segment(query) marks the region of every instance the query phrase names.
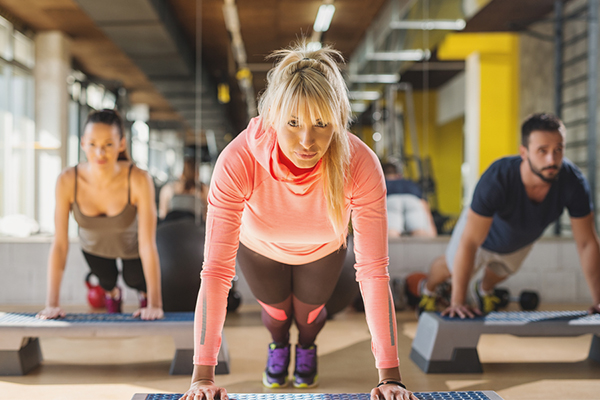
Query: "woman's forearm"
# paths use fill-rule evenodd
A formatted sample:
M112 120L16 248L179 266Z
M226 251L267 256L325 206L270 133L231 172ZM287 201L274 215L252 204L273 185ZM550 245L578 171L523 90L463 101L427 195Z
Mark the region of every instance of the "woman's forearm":
M148 246L139 250L146 282L148 306L158 308L162 308L161 277L158 254L157 250L155 246Z
M60 290L61 282L65 267L68 250L68 245L59 245L53 243L50 251L47 269L47 289L46 306L55 307L59 307Z

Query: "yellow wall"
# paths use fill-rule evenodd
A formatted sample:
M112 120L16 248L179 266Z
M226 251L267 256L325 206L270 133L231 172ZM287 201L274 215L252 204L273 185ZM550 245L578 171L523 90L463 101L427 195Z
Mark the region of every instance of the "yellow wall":
M463 60L474 53L478 53L480 58L480 135L479 172L481 173L495 160L504 156L514 154L518 151L519 135L519 108L518 99L519 75L519 44L517 35L509 33L458 33L448 35L438 49L438 58L445 60Z
M431 156L432 139L435 132L436 100L437 93L434 91L422 92L424 91L414 91L413 98L418 145L421 157ZM405 96L402 91L399 96L399 101L403 103L403 108L405 112L404 119L404 129L405 135L404 139L405 151L406 156L409 157L413 155L413 151L411 139L410 127L405 100ZM419 180L418 170L415 164L410 163L405 174L408 179Z
M515 34L503 33L479 34L449 34L439 48L438 55L441 59L465 59L474 52L478 52L480 57L480 110L479 169L480 175L495 159L518 152L519 128L518 114L519 56L518 38ZM417 135L421 158L430 158L437 192L438 210L441 214L458 215L462 207L462 184L461 167L464 160L464 117L460 117L441 126L436 126L436 117L437 91L415 91L413 96ZM397 98L405 111L404 129L405 133L405 152L407 156L412 155L409 120L406 114L405 96L402 91ZM416 166L409 164L404 176L417 181Z
M463 161L463 139L464 117L460 117L443 125L437 127L434 151L434 156L432 161L437 187L439 212L443 214L456 215L461 214L462 202L461 168Z
M462 188L461 183L461 167L463 160L463 118L459 118L440 127L435 124L436 117L437 91L415 91L413 95L417 135L419 146L420 154L423 159L429 157L431 161L432 173L436 187L438 206L438 211L444 214L456 215L460 213ZM409 122L406 114L404 123L405 135L405 152L408 157L413 154L411 143ZM413 173L416 169L415 165L410 165L405 174L407 178L415 180L419 177ZM399 101L403 103L403 109L406 110L404 93L399 95Z

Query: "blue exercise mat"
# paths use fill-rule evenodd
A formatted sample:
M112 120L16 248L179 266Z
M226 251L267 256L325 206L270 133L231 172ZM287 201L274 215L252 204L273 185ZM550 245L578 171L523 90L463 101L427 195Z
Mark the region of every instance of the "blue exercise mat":
M471 319L467 318L462 320L457 317L451 318L448 316L441 317L446 320L457 321L482 321L486 323L501 324L522 323L563 320L576 321L581 319L586 321L586 323L594 323L594 321L600 322L600 314L592 315L588 315L586 311L576 310L578 311L514 311L492 312L484 316L479 316Z
M123 322L146 322L150 323L154 322L142 320L138 317L134 318L131 314L118 314L96 313L68 313L66 317L53 320L41 320L36 318L36 313L8 313L0 312L0 324L13 325L39 323L54 321L62 321L72 323L80 323ZM194 321L194 312L167 312L161 321L168 322L173 322Z
M370 394L366 393L319 394L311 393L283 393L279 394L273 393L266 393L264 394L227 394L231 400L370 400ZM416 397L422 400L491 400L486 394L480 391L463 391L461 392L455 391L453 392L415 392ZM183 394L149 394L145 400L178 400Z
M485 322L532 322L556 320L570 320L580 318L587 315L587 311L516 311L512 312L492 312L485 316Z

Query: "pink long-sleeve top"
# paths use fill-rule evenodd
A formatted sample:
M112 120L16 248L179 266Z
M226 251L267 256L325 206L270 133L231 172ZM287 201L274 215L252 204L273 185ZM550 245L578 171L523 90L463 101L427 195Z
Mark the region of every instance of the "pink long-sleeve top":
M346 234L336 233L329 220L323 188L321 162L309 172L299 176L293 175L281 160L275 131L262 125L262 120L258 117L250 121L247 128L224 149L216 163L209 193L202 279L195 315L195 342L194 365L216 365L226 311L227 296L235 273L235 258L240 240L248 248L264 256L283 263L297 265L315 261L337 250L343 244ZM377 157L364 143L351 133L347 133L351 151L350 177L345 188L344 218L348 221L352 215L356 276L364 301L367 321L372 338L372 348L377 368L393 368L398 366L396 323L392 296L389 287L385 181Z

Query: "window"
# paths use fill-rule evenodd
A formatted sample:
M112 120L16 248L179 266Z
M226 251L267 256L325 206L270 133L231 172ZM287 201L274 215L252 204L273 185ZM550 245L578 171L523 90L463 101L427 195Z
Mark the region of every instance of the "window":
M34 64L33 51L33 41L26 36L14 31L12 24L0 17L0 194L0 217L16 215L23 215L31 219L35 219L35 155L36 147L34 117L34 80L31 68Z

